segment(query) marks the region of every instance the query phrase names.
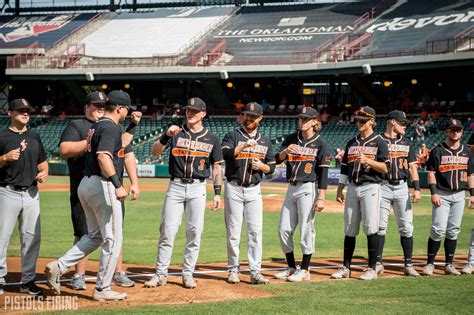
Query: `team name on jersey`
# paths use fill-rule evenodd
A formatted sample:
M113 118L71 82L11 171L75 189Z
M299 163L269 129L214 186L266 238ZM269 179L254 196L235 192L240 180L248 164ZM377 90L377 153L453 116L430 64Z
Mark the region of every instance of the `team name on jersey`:
M261 145L257 145L251 148L247 148L243 150L237 155L236 159L251 159L255 158L260 159L264 159L267 153L268 149L268 147ZM246 142L240 141L239 141L238 145L244 144Z
M298 146L296 154L288 154L288 160L291 161L314 161L318 153L318 148L311 148Z
M194 140L187 139L180 137L176 141L176 146L171 152L173 156L183 156L204 157L208 157L212 151L213 147L213 144L205 143Z
M362 153L363 154L369 159L375 159L378 149L378 147L372 147L364 146L366 147L358 146L352 146L348 148L348 163L354 162L357 158L358 155Z
M391 158L408 157L409 152L410 150L410 146L406 145L396 144L388 144L390 155Z
M464 170L468 169L468 163L469 159L468 157L458 156L442 156L441 159L441 164L438 168L441 173L445 172L459 170Z

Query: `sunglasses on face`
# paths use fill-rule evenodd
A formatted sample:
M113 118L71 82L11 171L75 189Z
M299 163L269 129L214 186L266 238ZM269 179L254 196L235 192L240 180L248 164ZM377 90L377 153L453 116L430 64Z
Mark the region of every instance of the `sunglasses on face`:
M448 132L455 133L462 133L463 129L448 129Z
M30 110L28 109L16 109L13 111L15 111L22 114L26 113L30 113Z
M356 123L362 124L363 125L367 123L367 122L371 120L369 119L356 119Z

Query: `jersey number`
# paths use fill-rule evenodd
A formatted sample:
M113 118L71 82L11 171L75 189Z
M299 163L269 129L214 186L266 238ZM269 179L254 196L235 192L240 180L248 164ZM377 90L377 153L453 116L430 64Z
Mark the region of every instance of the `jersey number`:
M407 159L400 159L399 162L399 169L408 169L408 164Z
M205 160L203 159L201 160L200 160L198 168L198 170L203 171L205 167Z
M467 182L468 180L467 172L462 171L461 173L460 171L460 180L464 182Z
M312 169L312 164L310 163L306 163L305 165L304 172L308 174L310 174Z
M95 129L89 129L87 137L87 152L91 152L92 148L91 150L91 140L94 133L95 133Z

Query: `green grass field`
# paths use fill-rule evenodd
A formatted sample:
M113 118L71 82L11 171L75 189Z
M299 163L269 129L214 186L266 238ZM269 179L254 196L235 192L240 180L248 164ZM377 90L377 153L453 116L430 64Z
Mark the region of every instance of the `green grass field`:
M302 285L271 285L264 288L277 295L272 298L192 305L188 306L158 308L148 307L129 309L136 312L197 313L258 313L307 313L321 311L336 313L414 313L418 312L441 313L473 313L469 305L474 292L474 277L438 277L431 279L385 279L371 283L363 283L359 281L310 283ZM153 265L155 260L163 200L165 192L142 192L140 200L126 203L126 216L124 230L124 263ZM68 192L42 192L41 199L42 239L40 256L46 258L58 258L71 246L73 239L69 205ZM323 213L317 214L316 223L317 238L315 258L341 258L343 249L343 215L339 213ZM199 263L226 262L226 241L223 211L215 213L208 210L206 214L205 228L202 239ZM415 228L415 255L426 255L426 245L431 223L431 209L429 197L424 196L421 202L414 206L415 216L414 222ZM284 259L280 247L277 234L279 212L264 212L264 243L263 260ZM474 226L474 211L466 209L458 245L457 254L467 254L471 228ZM385 257L402 255L396 223L392 215L385 247ZM184 245L184 230L182 226L176 240L172 264L181 264ZM8 256L19 256L19 238L16 231L10 243ZM366 239L361 231L355 255L366 257ZM246 237L243 233L241 252L241 259L246 262ZM66 178L50 178L51 183L67 182ZM334 192L328 192L327 199L335 199ZM91 257L96 260L99 254L97 250ZM284 194L284 190L270 193ZM297 258L301 250L296 248ZM444 255L442 248L439 254Z

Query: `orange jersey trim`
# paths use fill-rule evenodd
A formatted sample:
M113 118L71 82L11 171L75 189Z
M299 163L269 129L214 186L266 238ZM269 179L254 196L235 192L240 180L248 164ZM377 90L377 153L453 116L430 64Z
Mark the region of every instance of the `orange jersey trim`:
M209 153L185 149L179 148L174 148L171 153L172 153L173 156L182 156L201 157L208 157L209 155Z
M265 155L256 153L252 153L242 152L237 155L236 159L264 159L265 157Z
M457 170L467 170L468 168L468 166L466 165L454 164L456 165L440 165L438 169L439 171L443 173L445 172Z

